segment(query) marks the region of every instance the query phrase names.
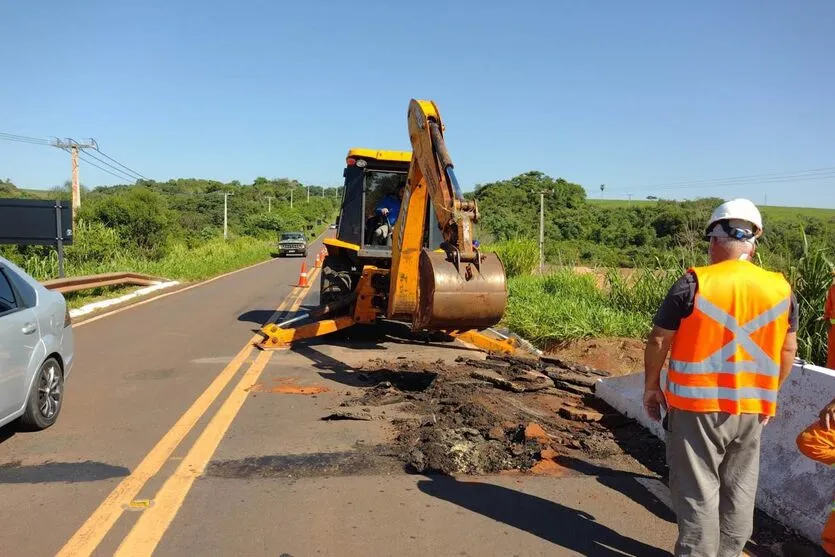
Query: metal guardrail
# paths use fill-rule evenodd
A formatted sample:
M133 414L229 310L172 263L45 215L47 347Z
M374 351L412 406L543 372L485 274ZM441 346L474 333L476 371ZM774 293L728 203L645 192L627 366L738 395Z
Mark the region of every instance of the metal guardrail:
M104 287L125 285L150 286L164 281L158 278L136 273L123 272L121 273L108 273L96 275L55 279L54 280L44 281L40 284L51 290L63 293L73 292L90 289Z

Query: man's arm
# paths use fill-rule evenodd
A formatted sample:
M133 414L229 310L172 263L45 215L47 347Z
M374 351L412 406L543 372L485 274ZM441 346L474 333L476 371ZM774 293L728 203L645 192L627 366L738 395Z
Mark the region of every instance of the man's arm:
M791 372L797 352L797 333L793 331L789 331L785 338L781 352L779 383L780 387L788 377Z
M666 401L660 383L661 371L666 360L675 332L655 325L652 330L647 340L644 357L645 378L644 399L644 408L651 419L658 421L662 418L659 410L663 407L666 411Z

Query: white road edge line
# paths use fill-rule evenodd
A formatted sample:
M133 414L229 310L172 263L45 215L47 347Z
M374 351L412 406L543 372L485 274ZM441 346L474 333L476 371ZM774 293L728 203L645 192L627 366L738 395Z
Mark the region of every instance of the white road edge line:
M180 281L171 281L167 282L158 282L150 286L144 287L125 295L114 298L110 298L87 304L79 308L70 310L70 316L73 318L82 316L97 310L119 304L135 298L141 297L151 293L178 285Z

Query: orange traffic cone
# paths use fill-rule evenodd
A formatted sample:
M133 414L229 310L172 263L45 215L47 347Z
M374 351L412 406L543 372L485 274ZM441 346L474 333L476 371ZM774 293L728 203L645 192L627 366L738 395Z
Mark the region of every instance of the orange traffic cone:
M299 281L297 285L299 287L304 287L304 288L308 287L306 262L304 260L301 265L301 268L299 277Z
M318 252L315 261L315 267L317 268L321 268L322 266L322 256L321 252Z

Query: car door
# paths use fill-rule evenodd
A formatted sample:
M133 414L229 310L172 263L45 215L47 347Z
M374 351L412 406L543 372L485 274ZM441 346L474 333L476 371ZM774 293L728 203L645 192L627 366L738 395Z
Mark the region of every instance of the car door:
M22 407L33 370L28 369L39 337L35 311L23 304L4 271L4 267L0 263L0 423L6 422L10 415Z

